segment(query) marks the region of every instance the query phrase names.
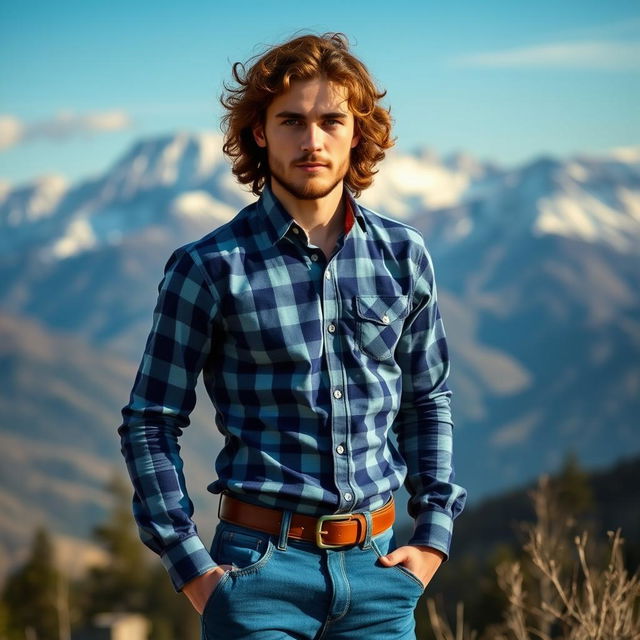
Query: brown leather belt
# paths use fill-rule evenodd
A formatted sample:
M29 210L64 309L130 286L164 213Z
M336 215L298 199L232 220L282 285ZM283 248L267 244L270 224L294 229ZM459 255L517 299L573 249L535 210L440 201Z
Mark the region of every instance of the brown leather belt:
M300 540L314 542L321 548L333 548L364 542L366 535L366 519L362 513L331 514L316 517L293 513L290 524L289 537ZM218 516L222 520L274 535L280 535L283 512L280 510L251 504L235 498L227 493L221 493ZM371 512L372 524L372 536L378 535L393 525L395 518L393 495L384 506L377 510Z

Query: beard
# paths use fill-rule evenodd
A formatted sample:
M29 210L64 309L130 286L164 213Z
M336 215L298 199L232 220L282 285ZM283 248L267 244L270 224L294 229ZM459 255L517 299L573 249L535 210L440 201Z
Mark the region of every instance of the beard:
M269 157L269 171L270 177L274 180L285 190L295 198L301 200L312 200L324 198L328 195L342 182L348 171L349 167L349 159L347 159L334 175L329 177L329 182L321 181L315 184L313 179L308 180L301 184L297 184L285 177L281 164ZM313 161L313 158L302 158L295 161L298 162Z

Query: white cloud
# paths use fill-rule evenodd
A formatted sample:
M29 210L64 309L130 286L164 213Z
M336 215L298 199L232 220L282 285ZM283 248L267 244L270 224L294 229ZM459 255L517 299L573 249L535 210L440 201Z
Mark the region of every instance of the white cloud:
M58 112L52 119L30 123L25 123L10 115L0 115L0 150L7 149L30 140L45 139L62 140L81 135L91 135L95 133L110 132L128 128L133 124L130 116L122 110L117 110L79 114L69 110Z
M83 117L85 126L90 130L99 131L111 131L120 130L129 127L131 123L129 116L124 111L112 111L103 113L89 114Z
M4 116L0 116L0 150L6 149L18 143L24 134L24 125L16 118L12 116L6 115Z
M496 68L552 68L620 71L640 71L640 42L583 41L579 42L553 43L521 48L499 51L469 54L452 58L451 63L456 66Z
M491 434L489 441L492 446L496 448L506 448L517 445L524 445L540 421L540 416L535 413L531 413L499 428Z
M628 17L618 21L601 23L580 25L566 24L561 28L553 31L555 39L562 41L575 40L595 40L600 41L622 36L630 36L633 38L637 38L640 31L640 17L628 18Z

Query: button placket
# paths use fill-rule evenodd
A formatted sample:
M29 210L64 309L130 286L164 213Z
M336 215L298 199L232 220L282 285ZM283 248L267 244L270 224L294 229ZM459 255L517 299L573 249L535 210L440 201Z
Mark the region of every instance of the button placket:
M355 494L350 482L352 474L350 468L351 462L346 454L347 450L346 445L348 438L348 404L346 400L345 376L344 367L337 353L340 348L340 339L337 331L340 312L338 282L334 272L338 253L329 260L325 267L323 281L323 299L322 303L323 317L326 321L326 330L334 339L325 340L325 355L328 369L331 399L331 424L332 438L334 445L334 464L336 484L341 498L341 510L348 511L352 509Z

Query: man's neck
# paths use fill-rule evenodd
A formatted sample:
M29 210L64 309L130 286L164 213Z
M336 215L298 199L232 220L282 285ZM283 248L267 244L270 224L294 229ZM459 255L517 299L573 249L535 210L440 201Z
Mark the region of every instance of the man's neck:
M275 180L271 180L271 189L276 197L295 221L305 230L311 242L320 247L337 238L344 224L343 182L340 182L326 197L309 200L302 200L297 198L285 189Z

